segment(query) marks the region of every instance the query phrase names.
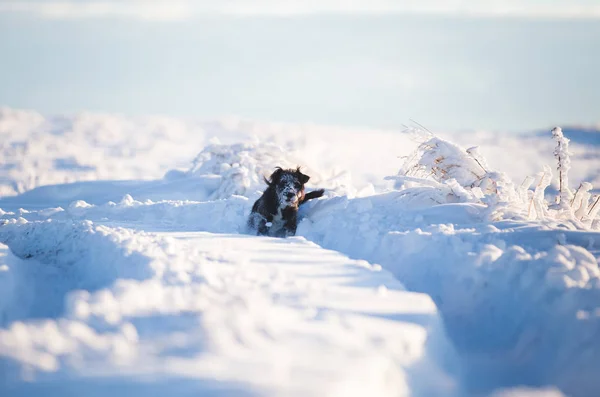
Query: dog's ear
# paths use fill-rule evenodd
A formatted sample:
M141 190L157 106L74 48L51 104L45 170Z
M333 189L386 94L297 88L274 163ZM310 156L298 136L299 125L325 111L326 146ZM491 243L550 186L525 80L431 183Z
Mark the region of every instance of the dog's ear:
M269 179L264 178L265 182L270 186L277 183L279 180L283 171L284 170L280 167L276 167L276 169L271 175L269 178Z
M297 176L299 180L302 184L306 184L309 180L310 178L309 176L304 174L300 171L300 167L297 167L296 172Z

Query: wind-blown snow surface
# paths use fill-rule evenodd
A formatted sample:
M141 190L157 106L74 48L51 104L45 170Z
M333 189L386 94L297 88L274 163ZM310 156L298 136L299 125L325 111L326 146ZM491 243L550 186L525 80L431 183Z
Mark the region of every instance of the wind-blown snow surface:
M585 229L578 221L545 219L533 222L506 207L511 203L484 204L455 182L420 181L425 185L398 189L384 176L395 175L404 161L397 156L409 154L418 145L406 134L385 131L347 130L230 121L205 125L157 118L134 120L116 116L82 115L71 118L45 118L35 113L4 109L0 121L6 165L2 174L7 196L0 200L0 386L7 395L83 393L87 395L177 394L192 395L486 395L554 395L594 396L600 384L596 375L600 369L600 233ZM245 235L245 220L262 187L260 177L277 165L302 165L312 178L308 187L327 187L326 196L303 207L297 237L282 240ZM481 151L490 167L508 172L517 181L551 163L554 142L548 137L523 137L468 134L457 136L467 146L483 142ZM572 156L572 181L593 180L598 166L598 146L573 140L570 146L586 156ZM78 167L64 167L66 156ZM36 186L67 181L75 183L51 186Z

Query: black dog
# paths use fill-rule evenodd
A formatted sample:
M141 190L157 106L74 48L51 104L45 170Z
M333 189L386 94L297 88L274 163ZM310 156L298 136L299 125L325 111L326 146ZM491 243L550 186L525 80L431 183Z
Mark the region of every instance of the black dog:
M299 166L296 170L277 167L268 180L264 179L268 187L254 204L248 222L249 229L260 235L265 235L275 237L285 237L295 235L297 226L297 217L298 207L310 199L321 197L324 193L323 189L310 192L305 194L304 186L310 178L301 172Z

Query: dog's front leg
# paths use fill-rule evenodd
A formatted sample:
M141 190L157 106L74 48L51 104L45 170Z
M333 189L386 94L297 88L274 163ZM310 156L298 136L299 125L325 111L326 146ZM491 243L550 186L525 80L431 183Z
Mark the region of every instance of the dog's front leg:
M252 212L249 218L248 223L249 230L254 231L258 235L267 235L269 230L268 223L266 217L261 214L256 212Z
M297 228L297 213L294 209L294 211L290 210L284 217L285 219L284 228L284 237L291 236L295 236Z
M267 225L267 219L261 216L259 220L258 219L257 230L257 235L263 235L263 236L268 234L269 228L270 225Z

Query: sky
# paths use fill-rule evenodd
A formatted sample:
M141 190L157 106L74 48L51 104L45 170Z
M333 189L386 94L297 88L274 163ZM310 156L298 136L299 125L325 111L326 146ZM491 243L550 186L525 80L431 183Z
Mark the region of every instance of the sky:
M76 0L66 1L44 0L5 0L0 3L0 12L23 13L34 14L48 18L69 18L124 17L151 20L178 20L191 19L204 15L221 15L256 16L260 15L283 16L311 15L324 13L347 14L413 14L418 13L451 15L498 16L505 15L535 17L600 17L600 5L597 0L344 0L202 0Z
M598 124L600 113L600 1L409 0L333 1L248 0L198 1L0 1L0 105L38 110L47 114L87 111L114 112L130 115L159 114L201 119L237 116L251 119L373 127L398 128L414 119L427 127L445 129L487 129L517 131L544 128L558 124Z

